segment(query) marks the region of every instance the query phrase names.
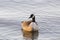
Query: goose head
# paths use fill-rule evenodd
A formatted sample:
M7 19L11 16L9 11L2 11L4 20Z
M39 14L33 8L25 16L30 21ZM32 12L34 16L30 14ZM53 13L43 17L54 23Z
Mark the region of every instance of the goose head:
M29 18L32 18L32 22L35 22L35 15L33 14L31 14Z
M29 18L33 18L34 16L34 14L31 14Z

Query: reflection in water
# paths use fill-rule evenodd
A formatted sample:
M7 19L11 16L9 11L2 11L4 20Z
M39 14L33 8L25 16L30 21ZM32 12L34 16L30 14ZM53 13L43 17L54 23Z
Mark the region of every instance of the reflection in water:
M21 31L23 32L23 36L24 40L39 40L37 39L38 37L38 31L33 32L35 31L32 32L23 31Z

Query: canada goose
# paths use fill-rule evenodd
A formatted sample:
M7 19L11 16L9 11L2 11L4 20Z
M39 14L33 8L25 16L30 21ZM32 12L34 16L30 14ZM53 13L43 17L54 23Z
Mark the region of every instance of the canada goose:
M29 19L32 18L32 20L26 21L22 21L22 25L21 23L22 26L22 29L26 31L34 31L38 30L37 23L36 23L34 14L31 14L29 18Z

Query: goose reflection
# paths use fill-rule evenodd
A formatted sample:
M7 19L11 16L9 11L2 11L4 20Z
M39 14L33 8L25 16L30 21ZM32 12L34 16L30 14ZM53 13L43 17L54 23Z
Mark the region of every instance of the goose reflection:
M38 31L36 31L28 32L23 30L23 32L22 30L24 40L38 40Z

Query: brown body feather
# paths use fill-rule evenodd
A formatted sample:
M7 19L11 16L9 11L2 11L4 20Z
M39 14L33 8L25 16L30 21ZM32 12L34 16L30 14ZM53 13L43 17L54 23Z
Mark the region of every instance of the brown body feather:
M28 31L32 31L32 26L29 26L32 21L24 21L23 20L22 25L23 30Z

